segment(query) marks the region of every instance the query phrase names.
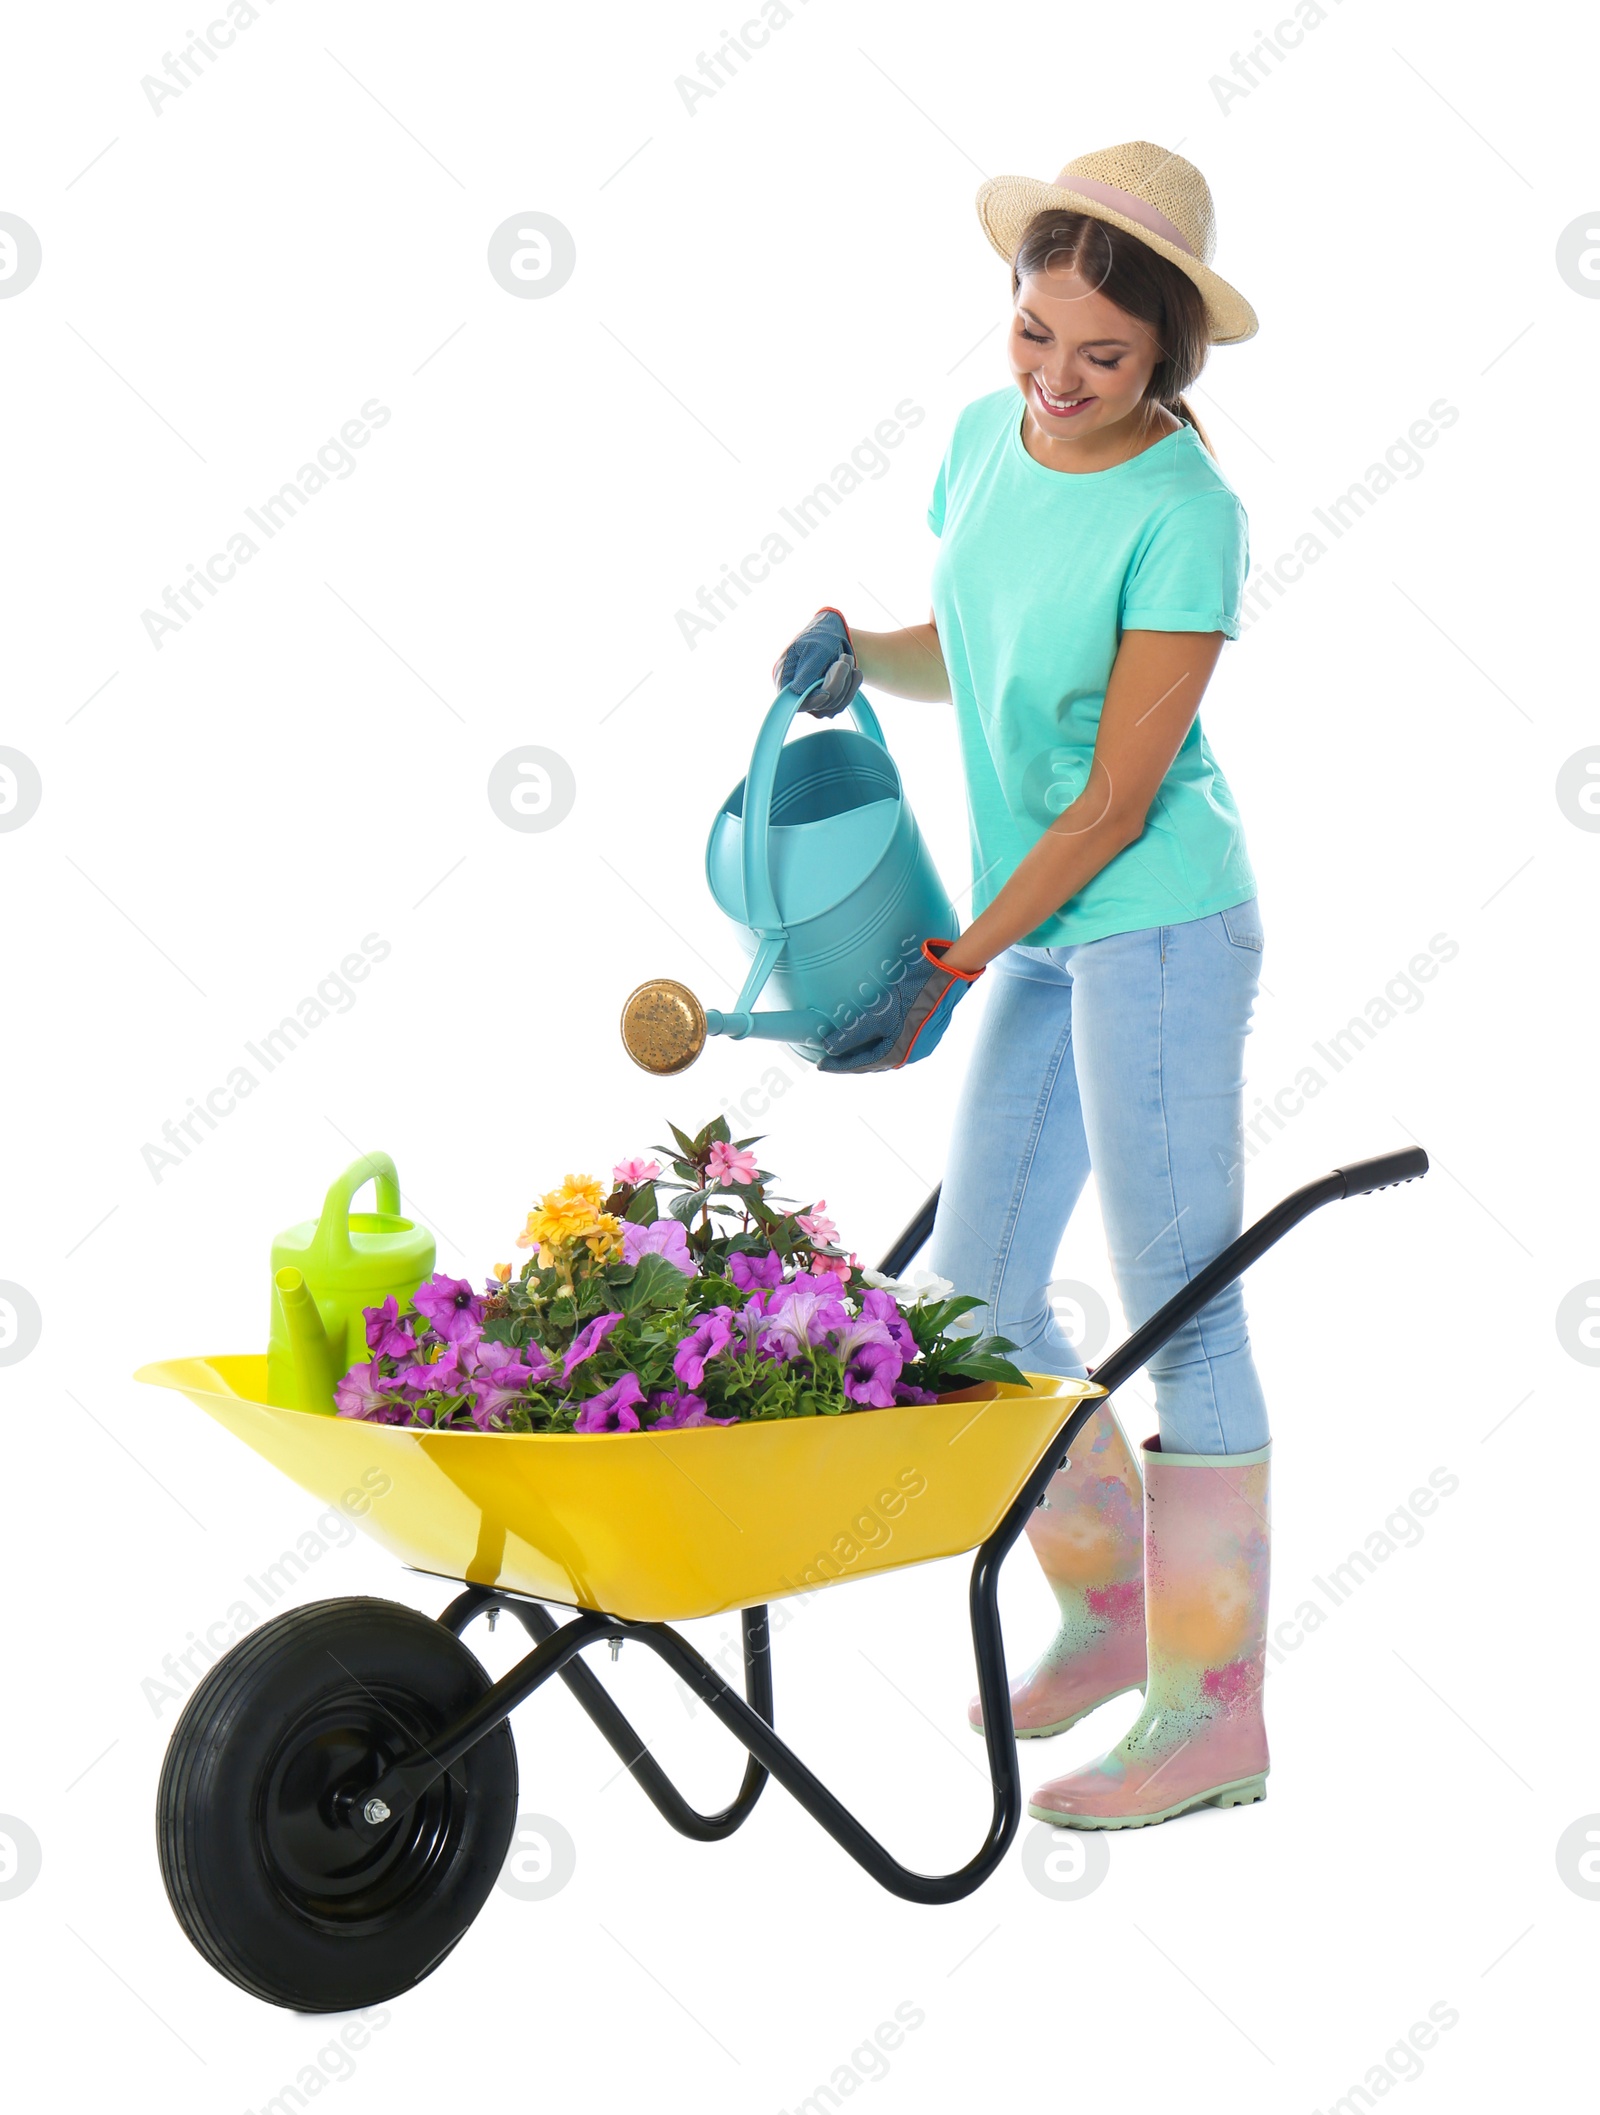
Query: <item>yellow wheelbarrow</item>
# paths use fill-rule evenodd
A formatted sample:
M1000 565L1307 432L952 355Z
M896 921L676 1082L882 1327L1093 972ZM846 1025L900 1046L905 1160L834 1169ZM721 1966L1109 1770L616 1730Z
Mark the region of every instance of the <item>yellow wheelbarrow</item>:
M268 1402L264 1357L214 1356L147 1365L137 1378L179 1390L319 1499L339 1507L407 1565L464 1587L437 1618L372 1597L316 1602L262 1623L205 1673L173 1730L158 1794L158 1846L168 1895L185 1932L214 1967L258 1998L308 2012L343 2010L391 1999L433 1970L463 1935L499 1877L515 1828L519 1784L508 1714L558 1674L668 1823L698 1841L728 1837L748 1818L770 1774L887 1890L927 1905L966 1897L996 1869L1019 1827L1022 1798L997 1600L999 1569L1093 1409L1299 1220L1323 1204L1425 1174L1427 1155L1416 1148L1341 1168L1292 1194L1229 1246L1084 1380L1039 1375L918 1406L722 1429L592 1436L437 1433L319 1416ZM958 1871L926 1876L899 1863L775 1732L767 1604L867 1574L975 1550L969 1607L994 1805L984 1844ZM579 1653L595 1641L633 1639L655 1651L749 1752L741 1789L728 1807L706 1815L685 1801ZM740 1610L746 1687L741 1697L671 1624ZM534 1648L497 1682L460 1640L474 1618L504 1610L523 1624ZM903 1271L927 1237L937 1192L885 1258L885 1271Z

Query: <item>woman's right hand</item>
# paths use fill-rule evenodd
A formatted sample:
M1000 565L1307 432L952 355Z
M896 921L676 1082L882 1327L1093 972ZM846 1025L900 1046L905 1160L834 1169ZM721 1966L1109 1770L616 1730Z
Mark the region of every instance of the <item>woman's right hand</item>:
M789 642L772 670L772 679L780 688L799 693L811 690L800 709L817 718L830 718L849 706L863 681L848 628L839 611L824 607Z

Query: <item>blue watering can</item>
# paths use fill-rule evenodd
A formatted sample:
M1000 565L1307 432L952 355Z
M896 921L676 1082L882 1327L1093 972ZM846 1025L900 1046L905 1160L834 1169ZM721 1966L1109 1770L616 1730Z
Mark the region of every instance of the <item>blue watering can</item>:
M828 724L792 743L785 740L807 692L780 692L761 725L746 778L727 796L712 825L705 858L712 896L739 928L751 965L732 1011L705 1009L686 985L660 977L638 987L623 1006L622 1037L630 1057L653 1074L674 1074L694 1062L709 1034L782 1040L812 1063L823 1055L822 1038L877 1006L917 959L924 938L956 936L959 923L917 826L876 716L859 694L850 709L857 725ZM780 1003L774 1011L754 1012L755 1002L769 986Z

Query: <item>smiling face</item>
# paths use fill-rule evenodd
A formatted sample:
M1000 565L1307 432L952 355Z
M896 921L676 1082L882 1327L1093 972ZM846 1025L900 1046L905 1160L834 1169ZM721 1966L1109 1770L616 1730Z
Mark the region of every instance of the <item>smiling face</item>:
M1144 396L1162 349L1147 327L1116 306L1073 266L1029 273L1018 284L1009 347L1010 364L1027 406L1024 439L1030 453L1052 467L1088 470L1118 462L1174 429L1179 422Z

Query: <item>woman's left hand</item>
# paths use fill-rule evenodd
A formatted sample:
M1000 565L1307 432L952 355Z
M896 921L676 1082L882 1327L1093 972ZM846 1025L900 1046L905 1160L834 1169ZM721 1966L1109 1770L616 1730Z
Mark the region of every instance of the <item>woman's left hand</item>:
M928 939L921 948L922 975L912 965L880 1006L824 1039L825 1054L817 1068L824 1073L861 1073L896 1069L927 1056L936 1047L957 1004L984 970L949 969L942 956L955 944L952 940Z

